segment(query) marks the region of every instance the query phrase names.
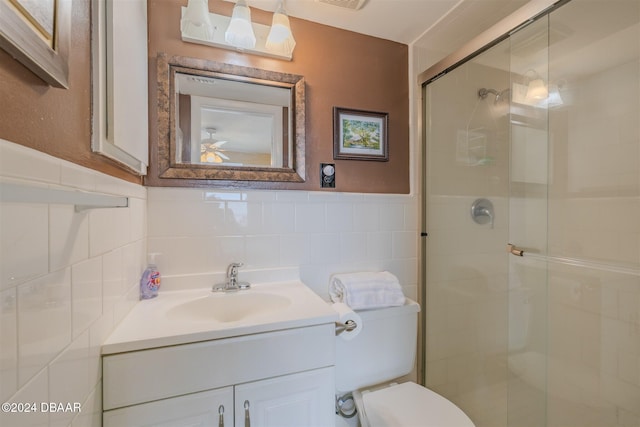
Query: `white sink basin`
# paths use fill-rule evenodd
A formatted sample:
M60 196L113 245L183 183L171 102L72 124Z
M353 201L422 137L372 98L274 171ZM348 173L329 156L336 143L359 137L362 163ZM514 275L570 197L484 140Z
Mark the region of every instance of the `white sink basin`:
M242 336L252 334L331 323L335 322L338 317L337 312L321 298L299 280L282 282L252 283L252 288L231 293L211 292L211 288L189 289L174 291L161 291L157 298L140 301L121 322L102 346L102 354L110 354L203 341Z
M229 322L233 322L285 309L291 304L291 300L284 296L270 293L256 292L252 290L245 290L232 293L216 293L180 304L167 311L167 317L178 318L187 320Z

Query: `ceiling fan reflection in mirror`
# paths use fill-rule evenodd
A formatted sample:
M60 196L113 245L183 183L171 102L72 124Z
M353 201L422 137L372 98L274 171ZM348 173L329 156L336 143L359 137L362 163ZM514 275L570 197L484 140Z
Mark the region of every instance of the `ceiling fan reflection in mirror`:
M210 135L201 141L201 152L200 161L203 163L222 163L226 160L230 160L230 158L222 153L227 150L220 148L229 141L223 140L218 140L214 138L217 129L208 127L204 130Z

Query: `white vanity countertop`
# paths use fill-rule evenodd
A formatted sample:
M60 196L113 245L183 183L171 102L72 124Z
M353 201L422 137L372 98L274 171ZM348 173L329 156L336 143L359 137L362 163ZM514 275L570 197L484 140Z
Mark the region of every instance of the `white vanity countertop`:
M178 291L161 291L156 298L139 302L115 329L102 346L102 355L197 342L279 330L331 323L338 321L338 314L331 306L300 281L289 281L278 283L252 284L251 289L227 294L219 292L214 293L209 289L202 289ZM255 294L254 304L260 305L260 294L266 294L265 303L272 294L285 297L292 302L284 307L261 313L251 314L239 320L219 321L214 318L190 317L188 311L180 306L191 301L213 298L219 299L241 297L250 293Z

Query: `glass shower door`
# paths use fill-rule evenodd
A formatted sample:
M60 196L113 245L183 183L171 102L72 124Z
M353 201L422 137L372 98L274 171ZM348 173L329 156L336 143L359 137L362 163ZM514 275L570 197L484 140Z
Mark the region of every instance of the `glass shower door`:
M426 386L445 396L465 411L478 427L498 427L507 425L508 264L505 246L508 240L509 180L509 112L508 91L510 82L509 42L506 40L424 87L425 108L424 195L424 228L429 234L423 241L425 257L425 378Z
M508 259L509 276L508 283L508 349L507 364L508 386L507 409L509 426L528 427L546 426L547 356L547 298L548 292L547 261L549 157L548 107L546 99L545 86L548 81L548 18L543 17L510 36L510 73L511 77L510 130L509 243L515 246Z
M640 3L636 0L571 0L424 87L424 230L430 234L423 242L425 294L425 385L449 398L472 418L476 426L561 427L640 426ZM507 242L514 245L513 254L505 250Z
M546 105L528 92L529 84L537 79L547 81L548 67L547 19L541 19L425 86L425 228L430 233L425 243L426 323L426 385L447 397L466 412L478 427L521 426L541 427L546 424L547 278L545 255L547 251L548 117ZM506 251L509 242L527 251L528 257L512 256Z
M640 426L640 0L573 0L549 14L549 89L558 88L560 101L549 107L549 131L551 142L549 197L549 258L547 427L576 426L591 427L614 426Z

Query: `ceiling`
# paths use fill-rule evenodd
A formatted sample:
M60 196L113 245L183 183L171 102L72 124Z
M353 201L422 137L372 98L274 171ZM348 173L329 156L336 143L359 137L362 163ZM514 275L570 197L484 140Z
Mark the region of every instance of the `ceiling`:
M365 0L364 4L358 11L321 2L317 0L285 0L285 8L290 16L406 44L417 42L426 32L436 31L444 35L440 40L445 43L453 41L461 45L529 1L527 0ZM280 0L246 0L250 7L271 11L276 9ZM224 0L234 2L236 0Z

